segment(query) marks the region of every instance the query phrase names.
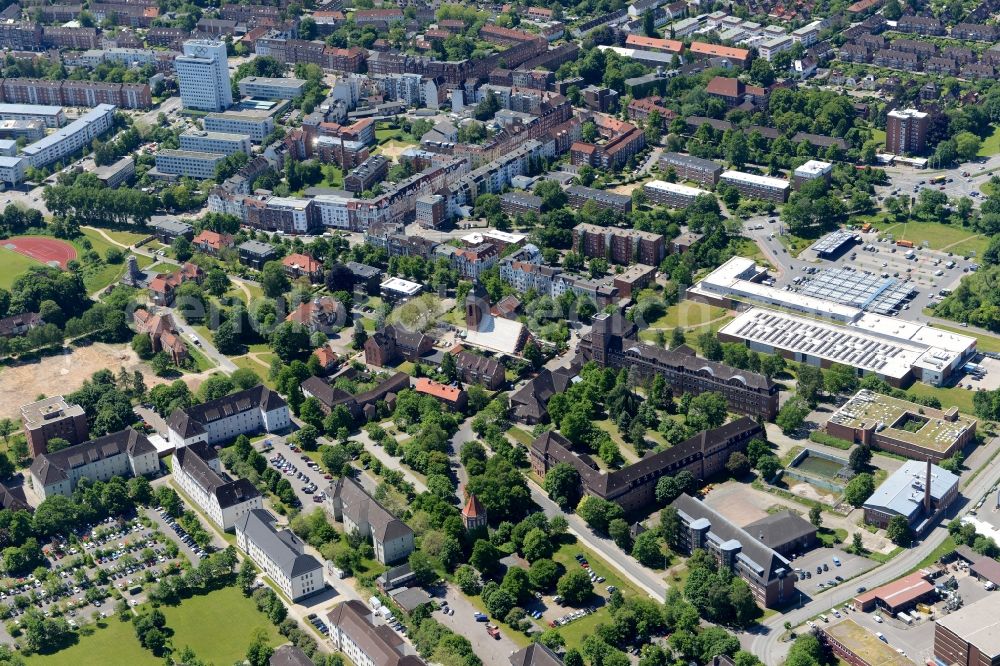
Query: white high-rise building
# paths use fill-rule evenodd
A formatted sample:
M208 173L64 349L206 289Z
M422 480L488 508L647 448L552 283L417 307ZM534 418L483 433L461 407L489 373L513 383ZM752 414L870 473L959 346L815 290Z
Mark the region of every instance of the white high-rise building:
M233 100L229 74L226 47L225 43L209 40L187 40L183 46L183 55L176 56L175 63L181 98L183 107L214 112L223 111L233 104Z

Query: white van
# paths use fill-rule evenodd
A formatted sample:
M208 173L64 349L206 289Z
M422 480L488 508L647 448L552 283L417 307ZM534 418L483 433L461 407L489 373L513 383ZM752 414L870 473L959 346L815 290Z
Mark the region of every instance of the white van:
M826 623L830 622L829 621L828 617L825 615L820 615L819 618L822 621Z

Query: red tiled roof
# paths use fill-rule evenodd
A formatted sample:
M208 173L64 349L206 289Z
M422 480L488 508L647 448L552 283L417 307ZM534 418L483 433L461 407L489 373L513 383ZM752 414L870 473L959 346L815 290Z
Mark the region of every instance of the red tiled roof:
M596 149L594 145L586 143L579 142L575 142L571 147L571 151L581 152L589 154L593 154Z
M322 268L322 264L318 261L307 255L298 253L288 255L281 260L284 267L297 269L303 272L311 274L319 272Z
M681 41L648 37L634 34L630 34L627 38L625 43L627 47L646 48L661 50L665 52L680 54L683 50L683 44Z
M690 52L695 55L716 56L728 58L741 61L745 61L749 56L749 51L744 49L700 42L693 42L690 46Z
M716 76L709 83L706 87L705 92L709 94L735 98L741 95L741 82L735 78Z
M436 382L427 378L420 378L416 380L414 388L417 392L433 396L442 400L450 402L456 402L459 400L462 390L456 387Z
M478 499L474 494L470 494L469 498L462 512L462 515L467 518L475 518L485 514L487 512Z
M329 367L338 361L338 355L326 346L317 348L313 351L313 355L317 357L322 367Z

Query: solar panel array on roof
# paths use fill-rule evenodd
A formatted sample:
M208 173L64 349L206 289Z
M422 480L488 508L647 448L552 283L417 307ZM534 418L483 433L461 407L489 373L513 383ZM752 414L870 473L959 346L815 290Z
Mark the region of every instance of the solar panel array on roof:
M814 324L807 320L788 317L776 312L758 310L755 317L746 319L734 332L740 337L771 346L829 360L846 365L876 372L883 370L890 361L906 351L899 346L872 337L859 335L846 328L830 326L818 323Z
M878 314L888 315L894 313L914 294L915 290L909 282L890 277L886 278L864 271L858 271L849 267L824 270L802 283L795 291L813 297L831 301Z
M842 229L839 229L817 240L810 248L819 255L830 255L835 253L845 244L849 242L853 242L855 236L854 232Z

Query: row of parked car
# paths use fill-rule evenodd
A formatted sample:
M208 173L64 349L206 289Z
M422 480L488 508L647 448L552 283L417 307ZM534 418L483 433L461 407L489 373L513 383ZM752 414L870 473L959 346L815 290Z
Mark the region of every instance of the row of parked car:
M186 530L167 514L164 508L158 506L157 510L163 518L166 523L175 533L181 541L186 545L201 559L205 558L208 553L196 543L192 537L186 531Z
M307 616L307 620L325 637L329 636L330 629L323 620L315 613L312 613Z

